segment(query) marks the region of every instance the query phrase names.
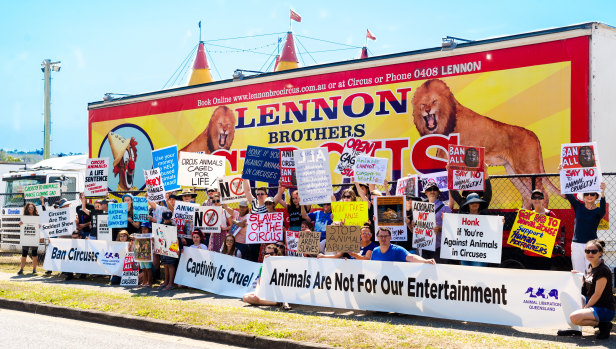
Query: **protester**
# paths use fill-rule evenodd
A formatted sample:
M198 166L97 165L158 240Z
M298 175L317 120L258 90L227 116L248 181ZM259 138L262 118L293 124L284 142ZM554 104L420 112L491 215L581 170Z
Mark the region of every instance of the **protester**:
M22 246L22 254L20 262L20 270L16 273L19 275L24 275L23 270L25 266L28 253L31 252L31 256L33 268L32 275L37 273L36 269L38 264L38 246ZM39 216L36 206L32 203L26 203L23 211L25 216ZM19 224L20 226L24 224L20 220Z
M132 195L127 193L122 196L122 201L128 204L127 228L126 229L129 234L130 235L141 232L140 231L140 222L137 222L133 220L133 197Z
M612 323L615 313L615 305L614 296L612 292L612 275L608 265L607 267L602 259L606 242L595 239L586 242L584 251L586 260L590 264L583 278L582 294L583 296L583 308L575 311L570 314L570 320L574 325L583 326L592 326L600 328L595 339L608 339L612 328ZM562 330L557 332L559 336L581 336L581 331L577 330ZM575 269L573 272L578 273Z
M361 229L361 240L360 244L361 248L359 253L352 252L348 252L352 259L365 260L370 260L372 256L374 249L379 246L372 241L372 234L370 226L364 225Z
M195 202L194 200L197 196L197 194L193 191L190 189L183 189L181 193L177 196L180 196L181 197L181 201L189 203L193 203Z
M461 195L460 192L456 190L449 190L450 196L453 200L449 200L450 209L453 209L453 202L457 203L460 208L460 213L468 213L468 209L464 207L464 205L469 195L474 193L475 194L486 203L485 207L482 211L487 209L491 201L492 195L492 188L490 178L488 174L488 168L487 164L484 164L485 183L485 187L484 191L462 191ZM445 167L449 170L449 164ZM487 212L483 212L480 214L487 214Z
M435 206L435 220L434 233L436 234L435 247L435 251L429 251L422 248L422 257L427 258L434 258L437 263L444 263L448 262L440 257L443 216L444 213L451 213L451 209L440 200L440 190L436 182L428 182L424 187L424 193L427 197L429 203L433 203Z
M285 189L280 182L279 187L277 195L273 198L277 201L276 202L281 204L284 209L288 212L289 222L289 230L294 231L298 231L301 229L302 213L302 208L300 204L300 199L298 191L289 189L290 195L290 202L288 203L282 199L282 194ZM304 210L308 211L311 207L305 205Z
M128 242L129 244L128 251L132 251L132 242L130 238L129 234L127 230L123 229L123 230L119 231L116 238L116 241L121 242ZM119 285L121 282L121 276L122 270L119 271L120 275L111 275L110 282L111 285Z
M61 199L55 202L53 206L53 209L58 209L65 208L70 206L70 204L65 198L61 198ZM46 209L44 204L44 200L41 196L42 210L46 212ZM74 235L76 234L78 235L78 239L80 234L77 230L72 233L74 239ZM47 270L44 275L49 275L53 272L51 270ZM71 272L71 279L73 278L73 274Z
M159 287L159 289L170 290L175 288L174 284L175 274L178 258L167 256L161 255L157 255L160 265L164 266L164 278L163 282ZM168 225L173 225L172 212L168 211L162 214L163 224ZM156 263L153 264L156 266Z
M225 237L225 241L224 245L220 248L220 253L241 258L242 258L242 252L237 248L236 243L235 237L232 234L228 233Z
M471 215L483 215L487 213L488 203L480 198L479 194L475 193L470 193L466 198L466 200L460 208L460 212L464 212ZM486 267L488 264L484 262L468 261L461 261L461 265L469 266L473 266Z
M573 269L584 272L587 266L584 255L584 250L586 243L597 238L597 228L602 218L606 212L605 183L600 183L601 193L581 193L577 195L578 200L573 194L566 194L565 197L570 203L575 212L574 229L573 239L571 245L571 257ZM600 197L600 203L598 208L596 202Z
M306 213L304 206L301 206L301 210L302 218L307 221L313 223L315 231L319 231L321 234L321 240L325 240L326 236L326 226L333 224L332 214L332 210L331 203L326 203L321 205L322 209L317 211Z
M530 251L524 250L523 252L526 266L531 269L544 270L551 270L552 263L552 259ZM538 189L534 189L531 194L532 210L536 213L555 218L557 217L553 210L548 210L545 206L545 200L544 193ZM558 244L559 239L556 237L554 246L561 247Z
M417 255L412 254L403 248L399 246L391 244L391 232L389 228L384 227L380 227L377 233L377 237L380 243L379 247L374 249L370 260L382 261L405 262L435 264L435 259L426 259Z
M343 258L345 254L344 252L328 252L326 247L327 241L326 239L322 239L319 244L319 252L316 257L319 258L325 258L336 259ZM335 222L332 222L331 226L343 226L342 222L338 221L333 221ZM314 255L310 255L308 256L312 256Z
M221 204L220 193L213 191L208 199L208 203L212 206L222 207L221 224L221 232L219 233L208 234L209 236L208 246L208 250L213 251L218 251L222 248L226 234L228 233L231 226L231 222L233 215L233 211L225 204ZM207 238L202 241L204 244Z
M189 245L188 248L195 248L204 250L208 250L208 247L204 244L201 242L204 240L203 235L200 230L197 230L193 231L192 236L193 243L190 247Z
M232 220L232 226L230 232L235 237L237 250L239 249L244 259L252 260L253 256L249 256L249 251L248 246L246 243L246 236L248 213L249 213L248 202L244 201L239 201L239 211L234 211L234 216Z
M140 286L145 287L151 287L153 283L153 262L139 262L139 269L141 273L140 282L141 280ZM151 234L150 222L144 222L141 226L141 234Z
M87 203L84 193L80 193L79 195L81 203L82 204L76 207L76 228L80 233L82 239L96 239L96 236L93 236L92 227L92 216L91 212L95 210L95 206ZM82 208L86 208L85 210Z
M340 201L342 202L357 201L357 196L353 189L349 188L342 191L341 199Z
M260 286L260 280L261 278L262 266L259 270L257 285L257 289L253 292L248 293L243 296L242 300L247 303L253 305L263 305L272 306L279 305L285 310L292 310L291 306L287 303L280 303L272 301L265 300L260 298L256 295ZM267 257L279 255L276 250L276 244L268 244L265 249L264 258L269 258Z
M267 188L263 187L260 187L255 190L256 199L252 194L249 181L247 180L242 180L243 184L245 193L246 200L251 203L251 208L250 213L255 214L263 213L267 212L267 208L265 206L265 200L267 197Z

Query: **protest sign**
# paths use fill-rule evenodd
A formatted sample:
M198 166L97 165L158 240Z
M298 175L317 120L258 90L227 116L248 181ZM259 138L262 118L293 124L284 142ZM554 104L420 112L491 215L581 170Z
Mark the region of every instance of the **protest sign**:
M414 263L329 259L312 259L308 262L305 258L289 257L271 257L264 260L259 288L256 292L259 298L277 302L336 308L400 313L437 318L512 326L523 326L533 328L569 328L569 315L582 307L580 289L581 278L569 272L525 270L493 268L481 268L441 264L433 265Z
M174 208L173 214L172 218L175 223L177 231L180 237L192 239L193 223L195 215L195 211L199 206L198 204L180 201L176 201Z
M326 248L327 252L350 252L359 253L361 249L361 226L330 226L332 225L326 227Z
M112 241L112 232L110 228L109 230L108 223L108 214L96 214L92 216L92 231L95 232L96 238L98 240L108 241Z
M204 233L221 233L221 224L225 217L222 211L222 207L218 206L198 206L194 213L194 229L200 229Z
M20 246L25 247L38 247L40 238L39 217L37 216L27 216L23 215L25 216L21 216L20 220L22 224L20 226Z
M37 199L41 197L41 196L46 197L53 197L61 195L60 184L61 183L57 182L56 183L40 184L25 186L23 191L24 199Z
M178 154L177 145L167 147L158 149L152 151L153 168L160 168L160 173L165 191L172 191L180 189L180 187L177 182L178 176Z
M354 177L356 182L382 185L386 179L387 175L388 158L380 158L365 156L357 156L355 159L355 164L353 165Z
M280 180L280 184L285 187L291 187L297 185L297 181L295 175L295 163L292 150L280 150L280 173L281 175Z
M332 210L332 220L342 222L346 225L355 225L362 226L369 221L368 212L369 206L369 202L365 201L349 201L345 202L331 202Z
M587 143L573 143L561 145L561 161L562 167L560 174L561 193L566 194L596 192L601 192L600 186L602 181L602 177L596 141Z
M48 270L62 272L103 275L112 275L121 269L124 258L128 250L128 242L113 242L85 239L50 239L45 258L43 269Z
M128 214L128 203L108 203L108 228L123 228L127 227L128 221L127 222Z
M477 169L483 169L485 161L484 158L485 148L481 147L457 145L458 144L449 144L448 149L448 162L449 166L453 166L463 168L470 170Z
M414 201L412 203L413 217L413 233L412 246L430 251L435 251L436 245L436 233L434 232L435 222L435 204L426 202Z
M176 284L182 285L206 291L212 293L232 297L242 298L244 294L253 291L258 277L261 264L253 262L227 255L194 248L186 248L183 252L179 261L176 275L174 280Z
M152 255L153 251L152 240L152 234L135 234L134 239L133 248L135 261L140 262L152 262ZM153 223L154 226L157 223Z
M406 197L413 196L418 197L418 175L411 175L406 177L398 179L396 185L396 191L395 195L398 196L408 196Z
M321 233L318 231L300 231L298 240L297 251L298 253L303 254L317 255L319 252Z
M87 197L106 197L108 192L108 180L109 158L106 157L102 158L89 158L86 163L85 186L84 195Z
M198 153L180 152L179 158L178 179L178 184L185 186L205 188L211 188L218 184L218 180L225 175L225 164L226 160L224 157L220 156Z
M406 218L406 196L377 196L372 200L375 207L375 231L382 227L387 228L391 231L391 241L407 241L408 239L407 229L405 220Z
M274 243L283 239L284 217L283 213L276 211L276 212L256 214L249 214L247 222L246 239L246 243L249 244Z
M363 140L355 138L349 138L344 145L343 151L340 156L339 162L334 170L334 172L347 177L354 177L354 165L357 156L362 155L370 156L376 148L376 142L363 141Z
M484 156L485 149L482 147L472 147L453 144L449 144L448 151L448 190L475 190L482 191L485 189Z
M242 174L242 179L251 180L277 184L280 178L280 151L277 149L253 146L248 146L246 152Z
M76 214L74 208L66 207L52 210L47 210L40 212L39 221L41 225L41 232L44 238L51 238L61 236L70 236L75 229L75 216Z
M138 282L138 278L139 272L138 267L134 259L134 252L128 252L124 258L121 279L120 286L137 286Z
M179 246L177 230L176 226L153 223L152 226L152 237L154 240L154 253L157 254L175 258L178 258L179 254Z
M296 169L296 173L298 192L300 199L302 205L308 205L326 203L331 202L332 186L328 152L326 148L316 148L312 149L293 150Z
M560 221L559 219L541 214L538 214L530 210L519 209L516 219L511 229L507 243L511 245L516 246L524 250L536 253L546 257L551 258L555 241L559 231Z
M442 171L438 172L426 174L421 174L419 177L419 191L423 193L423 189L428 182L435 182L442 194L444 191L447 197L448 197L446 192L448 191L448 176L447 171Z
M133 220L137 222L148 222L147 215L148 217L149 207L146 197L133 196Z
M296 256L300 254L298 253L297 252L298 243L299 237L299 231L293 231L287 230L285 234L286 248L287 255L294 255ZM288 253L293 253L291 254Z
M225 204L243 201L246 200L243 183L243 180L240 175L236 175L232 176L226 176L220 179L219 182L221 198L221 203Z
M500 216L475 215L444 213L441 240L441 258L469 261L493 263L501 263L502 246L503 220Z
M147 199L154 202L163 201L165 198L165 191L160 173L160 169L158 168L144 170L144 174L146 186L147 194Z

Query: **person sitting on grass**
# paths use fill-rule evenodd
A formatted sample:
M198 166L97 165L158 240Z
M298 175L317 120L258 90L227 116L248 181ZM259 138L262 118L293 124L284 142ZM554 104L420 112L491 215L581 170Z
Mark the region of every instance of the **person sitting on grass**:
M256 291L245 294L242 299L245 302L252 305L263 305L272 306L279 305L285 310L292 310L291 306L287 302L281 303L265 300L260 298L256 295L257 289L254 290ZM278 255L277 253L277 249L275 244L268 244L265 248L264 259L269 257ZM257 283L257 288L261 287L260 286L260 279L262 270L262 266L259 271Z

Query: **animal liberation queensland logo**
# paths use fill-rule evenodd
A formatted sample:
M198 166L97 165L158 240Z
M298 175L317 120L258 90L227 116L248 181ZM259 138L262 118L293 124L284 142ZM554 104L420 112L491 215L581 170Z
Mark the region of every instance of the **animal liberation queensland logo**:
M119 253L115 252L106 252L101 260L104 265L115 265L120 262L120 257Z
M557 308L563 307L559 299L559 294L558 289L553 289L549 290L543 287L528 287L525 293L525 298L523 303L528 304L529 309L533 310L542 311L556 311L556 307Z

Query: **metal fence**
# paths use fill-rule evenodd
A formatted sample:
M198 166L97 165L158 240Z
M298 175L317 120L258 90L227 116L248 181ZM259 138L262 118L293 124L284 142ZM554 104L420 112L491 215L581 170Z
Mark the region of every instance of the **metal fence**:
M553 268L560 270L569 270L571 265L570 258L570 245L573 234L574 218L574 213L568 201L559 195L560 179L559 174L539 174L535 175L517 175L491 176L492 192L492 198L490 204L490 211L495 214L503 215L505 219L503 238L505 243L516 216L517 209L524 207L530 197L530 191L522 193L516 188L516 183L521 183L533 189L542 189L549 201L548 208L553 211L561 221L561 226L564 230L565 240L560 243L565 247L565 255L559 255L553 258ZM19 247L19 218L14 213L23 208L25 202L22 194L0 194L0 205L2 212L0 226L0 264L11 263L17 263L21 255L17 254ZM604 256L605 262L612 270L616 265L616 227L608 222L615 222L616 214L611 210L611 203L616 202L616 173L603 173L603 180L607 186L605 193L608 204L608 219L601 223L598 233L598 237L606 242L606 250ZM521 250L503 245L503 261L523 261ZM207 192L197 188L195 202L200 204L207 201ZM342 190L353 186L352 182L333 185L335 194L339 196ZM62 197L68 200L78 200L79 193L73 192L62 193ZM120 203L122 195L127 192L111 192L108 198L114 198ZM392 182L389 188L382 186L376 186L379 190L384 191L388 189L391 193L395 192L396 182ZM47 199L47 205L53 205L60 197ZM132 195L145 196L145 191L132 191ZM277 188L271 187L269 191L271 196L275 195ZM39 199L26 201L40 205ZM513 263L512 267L522 267L522 265ZM40 246L39 251L44 252L44 246ZM233 208L237 208L237 204L229 204Z

